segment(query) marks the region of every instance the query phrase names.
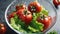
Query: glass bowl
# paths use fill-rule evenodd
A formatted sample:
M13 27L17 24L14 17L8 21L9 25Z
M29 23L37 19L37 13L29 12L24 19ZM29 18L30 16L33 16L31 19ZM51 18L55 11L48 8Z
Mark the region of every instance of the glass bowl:
M49 11L49 16L53 17L52 18L52 25L51 23L50 27L43 31L43 33L45 33L50 29L51 29L52 26L56 23L57 13L55 7L50 3L48 2L50 1L42 0L38 0L38 1L45 9ZM33 1L36 1L34 0L14 0L7 8L5 12L5 19L8 26L17 33L22 33L18 31L13 28L10 24L7 18L7 14L8 15L15 10L15 6L22 3L23 5L23 3L26 4L27 7L29 3Z

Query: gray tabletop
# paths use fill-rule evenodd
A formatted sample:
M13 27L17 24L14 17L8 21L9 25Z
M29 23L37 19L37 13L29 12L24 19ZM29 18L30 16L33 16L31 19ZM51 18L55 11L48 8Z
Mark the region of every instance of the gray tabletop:
M13 0L0 0L0 23L4 23L7 27L7 30L5 34L17 34L15 32L8 27L5 21L4 14L7 7Z
M10 29L7 25L5 21L4 14L7 7L13 0L0 0L0 22L4 23L7 27L7 31L6 34L18 34L16 33ZM60 24L60 17L59 19L60 15L60 7L59 5L59 9L56 9L57 13L57 19L56 24L47 32L54 30L55 30L59 33L57 34L60 34L60 26L59 28ZM51 0L47 0L50 1L51 4L53 2Z

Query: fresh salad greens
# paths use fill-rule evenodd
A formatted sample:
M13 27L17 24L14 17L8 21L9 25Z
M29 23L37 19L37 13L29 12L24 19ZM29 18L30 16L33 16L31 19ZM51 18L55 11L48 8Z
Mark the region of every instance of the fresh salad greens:
M18 19L15 21L15 19L14 18L11 18L10 22L11 22L11 25L15 29L22 32L26 32L21 28L22 26L21 26L24 23L20 21L20 20L18 21ZM18 24L21 22L21 25ZM18 23L17 25L16 23ZM17 22L16 21L17 21Z
M40 16L41 13L47 15L48 15L48 14L47 10L43 10L39 13L33 13L33 18L30 24L27 26L26 25L23 21L21 21L15 13L14 18L11 18L10 21L12 23L10 23L13 28L17 30L23 32L27 32L25 31L30 32L37 32L41 31L39 32L43 31L44 24L40 23L37 21L36 20L38 16Z
M40 23L37 21L36 22L37 16L34 12L33 14L33 18L30 24L30 26L36 29L35 31L42 31L44 26L44 24Z

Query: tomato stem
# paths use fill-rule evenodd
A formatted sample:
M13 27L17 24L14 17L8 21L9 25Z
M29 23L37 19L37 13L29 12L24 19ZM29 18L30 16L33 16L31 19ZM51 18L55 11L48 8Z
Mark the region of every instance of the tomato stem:
M22 5L24 4L20 4L20 7L24 6Z
M27 11L26 9L24 12L25 16L27 12Z
M40 17L41 20L46 19L44 18L48 17L42 14Z
M60 2L60 0L56 0L59 2Z
M31 7L31 11L35 11L34 12L36 11L36 7L32 6Z

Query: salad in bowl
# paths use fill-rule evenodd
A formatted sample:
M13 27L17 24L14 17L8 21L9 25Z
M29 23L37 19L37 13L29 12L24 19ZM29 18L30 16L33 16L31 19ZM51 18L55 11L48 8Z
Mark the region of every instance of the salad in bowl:
M43 3L44 4L39 3L42 2L44 1L40 0L41 1L39 2L39 0L35 1L36 0L33 1L29 0L29 2L28 3L26 1L28 0L24 1L24 2L25 2L28 4L23 3L22 4L23 1L21 0L19 1L22 1L21 3L18 3L15 1L17 1L19 0L14 1L18 4L16 4L16 5L12 3L13 4L9 5L5 13L5 17L6 21L11 28L15 31L18 32L16 31L21 32L34 33L41 32L45 32L51 28L54 24L54 23L56 20L56 18L52 18L57 16L56 15L56 13L53 7L52 10L53 8L52 12L53 10L52 14L48 9L50 8L46 9L45 7L45 4ZM51 15L53 14L53 16ZM11 8L11 6L12 6L12 7ZM48 7L48 6L47 5L47 7ZM54 12L55 13L53 13L53 12Z

